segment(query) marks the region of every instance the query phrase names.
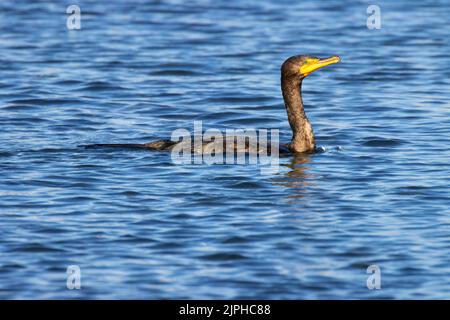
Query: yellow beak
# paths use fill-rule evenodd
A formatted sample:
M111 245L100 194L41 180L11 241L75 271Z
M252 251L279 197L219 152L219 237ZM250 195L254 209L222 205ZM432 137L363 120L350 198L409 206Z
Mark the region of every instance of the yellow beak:
M331 64L334 64L340 62L341 60L339 56L333 56L333 57L322 59L313 59L307 60L305 64L300 67L300 72L304 75L306 76L318 69L322 68Z

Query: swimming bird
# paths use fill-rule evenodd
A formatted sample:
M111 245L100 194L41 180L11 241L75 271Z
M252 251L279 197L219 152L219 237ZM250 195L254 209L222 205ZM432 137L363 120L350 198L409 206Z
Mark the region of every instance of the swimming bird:
M292 138L290 143L281 146L282 152L287 150L294 154L314 151L316 146L315 139L312 126L305 112L302 99L302 84L304 79L313 72L326 66L340 62L340 56L334 56L322 59L313 56L305 55L296 55L285 60L281 67L281 89L288 118L289 123L292 130ZM156 141L143 144L100 144L86 145L83 147L112 147L135 148L144 148L154 150L172 150L175 146L179 146L184 141L161 140ZM253 152L259 153L259 149L263 147L258 145L251 145L247 140L243 150L237 150L237 144L235 140L232 140L233 146L227 146L236 151ZM203 142L201 151L195 149L189 138L188 142L193 152L202 152L209 147L212 142ZM222 152L227 148L226 143L227 139L223 139L223 148ZM270 145L266 147L270 151ZM215 152L219 151L216 147Z

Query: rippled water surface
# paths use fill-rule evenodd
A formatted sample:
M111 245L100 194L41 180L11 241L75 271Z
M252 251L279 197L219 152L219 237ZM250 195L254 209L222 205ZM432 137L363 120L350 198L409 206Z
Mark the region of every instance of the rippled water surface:
M66 30L66 1L2 1L0 5L0 298L263 298L267 299L356 298L450 298L450 120L449 1L377 1L381 8L382 29L370 31L366 26L368 1L130 1L85 1L78 1L82 14L81 30ZM310 75L303 83L304 101L322 153L282 158L279 172L263 176L258 165L175 165L168 153L115 149L84 149L76 146L91 143L141 143L169 137L178 128L193 130L193 120L203 120L203 128L278 128L283 142L290 141L290 131L279 87L279 67L287 56L306 53L321 56L340 55L343 62ZM78 264L82 274L82 290L66 290L66 268ZM381 290L368 290L366 268L373 263L381 268Z

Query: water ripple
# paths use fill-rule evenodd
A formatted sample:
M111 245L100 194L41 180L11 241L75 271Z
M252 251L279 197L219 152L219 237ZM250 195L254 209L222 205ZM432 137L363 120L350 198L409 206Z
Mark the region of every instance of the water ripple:
M449 298L450 196L448 188L450 131L448 1L379 1L383 19L380 31L366 28L366 4L329 1L117 1L82 1L82 30L66 30L66 5L51 1L0 2L1 51L0 110L0 230L0 298L17 299L77 298L250 299L420 299ZM279 171L263 175L258 165L175 165L169 154L129 149L87 149L76 146L94 143L138 143L169 138L174 129L193 130L193 120L202 120L204 129L279 129L282 143L289 142L290 130L280 90L280 66L286 57L303 53L321 56L340 55L343 63L313 74L303 81L304 102L316 136L318 152L301 156L281 155ZM79 265L82 271L82 291L65 290L68 265ZM367 267L374 264L382 269L382 290L367 290Z

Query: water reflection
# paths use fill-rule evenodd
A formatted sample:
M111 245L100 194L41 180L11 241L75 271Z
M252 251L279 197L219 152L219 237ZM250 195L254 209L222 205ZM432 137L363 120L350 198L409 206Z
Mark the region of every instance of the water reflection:
M308 187L312 185L311 175L309 172L310 168L308 165L311 161L311 154L298 154L292 156L288 163L285 164L285 166L291 169L282 176L279 176L273 180L273 184L279 186L286 188L291 190L291 194L287 198L292 199L303 198L308 191Z

